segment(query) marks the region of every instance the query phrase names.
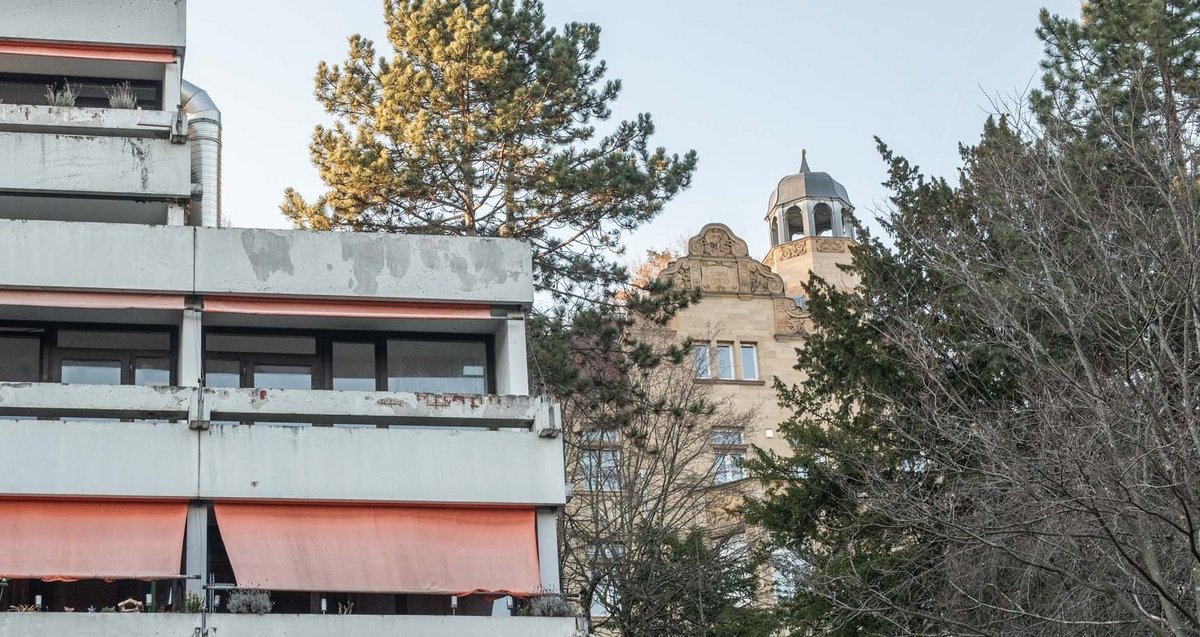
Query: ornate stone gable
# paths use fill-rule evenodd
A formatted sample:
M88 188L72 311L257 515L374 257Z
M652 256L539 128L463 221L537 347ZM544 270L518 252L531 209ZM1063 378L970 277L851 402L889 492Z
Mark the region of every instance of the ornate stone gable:
M803 323L807 316L792 300L784 295L785 286L782 278L760 262L748 256L748 245L723 224L709 224L688 241L688 254L671 263L658 275L660 279L672 281L680 287L699 287L704 294L735 295L741 298L766 297L775 299L775 322L779 335L804 335Z

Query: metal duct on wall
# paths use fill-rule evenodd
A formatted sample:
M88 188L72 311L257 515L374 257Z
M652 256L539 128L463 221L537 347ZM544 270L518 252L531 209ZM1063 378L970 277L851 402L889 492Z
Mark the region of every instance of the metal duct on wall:
M219 109L204 90L183 79L181 83L181 96L182 108L188 119L187 137L191 146L191 181L201 187L198 205L193 205L193 211L199 211L200 226L217 227L221 220L221 121Z

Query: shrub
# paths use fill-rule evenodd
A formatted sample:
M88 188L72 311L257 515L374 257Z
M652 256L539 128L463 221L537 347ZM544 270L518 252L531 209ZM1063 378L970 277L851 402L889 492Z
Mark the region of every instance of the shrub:
M227 607L229 612L239 614L256 614L260 615L269 613L273 606L269 591L258 589L233 589L230 593Z
M58 106L73 107L79 94L81 86L78 83L73 85L64 79L64 83L61 89L56 88L53 84L46 87L45 96L48 104L52 106Z

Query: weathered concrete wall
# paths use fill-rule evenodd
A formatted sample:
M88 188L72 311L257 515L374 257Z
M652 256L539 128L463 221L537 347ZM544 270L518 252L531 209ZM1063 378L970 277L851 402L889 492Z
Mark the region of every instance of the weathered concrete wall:
M169 137L176 112L170 111L46 106L40 105L6 104L0 103L0 131L11 131L31 133L61 133L85 135L135 137L157 137L165 139Z
M191 195L190 152L187 145L170 143L167 139L11 132L0 132L0 166L6 167L0 173L0 190L49 191L65 194L85 194L150 198L188 199Z
M193 236L191 229L180 227L14 220L0 220L0 287L51 289L104 290L135 292L188 292L192 289L193 266Z
M222 637L339 637L345 635L360 637L392 637L398 635L429 637L572 637L575 633L576 624L573 618L432 616L251 615L214 614L207 617L207 625L211 635ZM27 637L58 637L64 635L75 637L175 637L191 634L202 625L200 615L177 613L148 614L84 613L0 613L0 634Z
M270 294L311 297L374 297L421 300L452 300L460 302L532 303L531 257L527 245L517 241L487 238L269 230L197 228L196 292L220 294Z
M185 498L194 497L197 482L196 471L199 443L198 436L183 423L24 421L0 421L0 489L0 493L12 495L74 495L102 497L162 497ZM0 622L0 635L6 635Z
M200 437L200 498L351 500L390 502L419 502L560 505L566 501L562 475L563 460L561 439L540 438L532 432L443 430L410 428L375 429L303 428L263 425L244 426L215 425Z
M39 0L35 2L5 2L3 28L3 38L111 44L126 44L183 49L186 39L186 0Z
M260 295L357 300L379 299L530 306L533 298L532 263L527 244L505 239L216 228L15 220L0 220L0 288L72 289L123 292L172 292L184 294ZM93 138L97 140L160 142L165 140ZM0 187L13 177L0 170Z

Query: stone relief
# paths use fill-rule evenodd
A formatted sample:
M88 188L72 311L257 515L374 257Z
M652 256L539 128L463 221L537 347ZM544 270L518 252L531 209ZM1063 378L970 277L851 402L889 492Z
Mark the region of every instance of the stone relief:
M748 256L747 244L737 237L726 227L720 224L709 224L688 241L688 254L667 265L659 275L660 279L672 280L677 286L688 288L699 287L704 293L721 294L734 294L744 297L772 297L777 335L805 336L808 314L796 306L793 300L785 296L784 280L767 266ZM810 242L802 241L775 247L768 257L785 258L806 253Z
M836 253L846 252L846 243L844 239L836 238L819 238L814 245L817 252Z

